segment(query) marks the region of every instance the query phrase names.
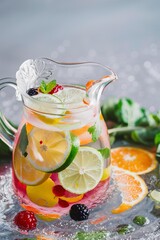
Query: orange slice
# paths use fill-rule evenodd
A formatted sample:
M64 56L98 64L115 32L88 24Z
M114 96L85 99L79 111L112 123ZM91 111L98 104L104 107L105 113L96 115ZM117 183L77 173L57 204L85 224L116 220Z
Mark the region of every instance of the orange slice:
M19 146L19 144L16 148L14 153L13 164L14 171L16 176L21 183L25 183L24 184L33 186L38 185L42 183L48 179L50 175L50 173L47 173L40 171L33 167L33 166L30 162L28 158L28 154L25 158L20 151Z
M83 198L84 194L82 194L72 197L68 197L62 196L64 197L58 197L62 200L64 200L68 202L69 203L74 203L79 201Z
M33 127L33 125L31 125L31 124L27 122L26 124L26 128L27 134L29 134Z
M92 124L88 124L80 128L75 129L71 131L74 135L78 137L80 141L80 145L84 145L88 144L92 142L92 136L88 131L88 130L91 125Z
M82 127L77 129L72 130L72 133L77 136L81 135L86 132L87 132L89 127L90 127L90 125L86 125Z
M95 82L95 80L89 80L86 84L86 90L90 90L88 89L91 88Z
M156 168L157 164L157 162L155 158L155 155L152 153L143 149L132 147L120 147L111 150L111 161L113 166L116 166L125 170L128 170L139 175L142 174L144 174L150 172Z
M143 179L139 176L129 171L124 170L117 167L114 167L112 168L113 172L113 177L114 181L118 188L121 193L122 201L122 202L117 208L112 210L112 213L116 214L121 213L131 208L143 200L146 196L148 192L147 186L146 185Z
M47 213L43 212L40 210L36 208L29 205L24 204L20 204L22 208L27 209L25 210L31 211L38 215L39 216L44 216L42 217L57 219L61 217L59 214L53 213Z

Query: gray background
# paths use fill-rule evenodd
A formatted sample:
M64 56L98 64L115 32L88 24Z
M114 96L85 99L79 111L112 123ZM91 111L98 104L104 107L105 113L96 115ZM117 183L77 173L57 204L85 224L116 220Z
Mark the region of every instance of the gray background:
M160 110L160 99L159 95L160 87L160 58L159 54L160 50L160 0L54 0L0 0L0 77L10 76L14 77L17 70L22 62L29 58L48 57L58 61L96 61L110 66L119 76L119 80L108 87L103 96L102 102L112 96L120 97L124 96L131 97L142 105L152 111ZM7 95L8 91L0 93L1 105L7 116L18 123L21 113L21 106L15 102L15 96Z

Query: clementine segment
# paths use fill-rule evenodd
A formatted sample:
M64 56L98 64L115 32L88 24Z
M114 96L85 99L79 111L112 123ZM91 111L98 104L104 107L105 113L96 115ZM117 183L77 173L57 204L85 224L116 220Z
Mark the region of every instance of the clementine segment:
M86 84L86 90L90 90L88 89L91 88L95 82L95 80L89 80Z
M143 179L139 176L134 173L132 173L129 171L124 170L117 167L114 167L112 168L113 172L113 177L114 181L118 188L121 193L122 201L122 202L117 208L112 210L112 213L116 214L119 213L123 212L131 208L135 205L142 201L146 196L148 194L148 190L146 185Z
M128 170L139 175L142 174L144 174L150 172L156 168L157 164L157 162L154 154L146 150L138 148L132 147L120 147L111 150L111 157L112 165L123 169Z

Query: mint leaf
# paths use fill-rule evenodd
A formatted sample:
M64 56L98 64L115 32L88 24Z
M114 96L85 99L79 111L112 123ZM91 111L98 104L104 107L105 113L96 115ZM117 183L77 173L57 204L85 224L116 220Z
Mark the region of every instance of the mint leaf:
M98 124L94 124L94 125L89 128L88 127L88 131L92 136L92 141L95 142L97 141L101 133L101 129L99 125Z
M44 80L41 82L40 89L42 93L46 93L47 86Z
M118 225L117 228L117 233L121 235L125 235L126 234L134 231L135 230L131 225L127 224L120 224L122 225Z
M146 118L146 111L142 108L140 108L139 104L138 104L130 99L126 98L121 98L115 106L115 113L117 117L119 122L123 122L122 123L130 126L134 126L138 124L139 126L142 121L142 123L147 121Z
M104 159L108 158L110 155L110 149L108 148L103 148L98 150L101 154Z
M140 226L143 226L147 221L146 217L139 215L137 216L135 216L133 220L134 223Z
M26 128L26 123L22 128L19 141L19 147L21 152L23 156L26 156L26 150L28 143L28 138Z
M53 80L47 84L46 94L47 93L49 93L56 85L56 80Z
M160 132L156 134L155 139L155 145L159 145L160 143Z
M75 237L74 240L106 240L106 237L110 235L110 233L106 231L98 231L96 232L78 232Z
M47 83L43 80L41 83L40 88L41 92L46 94L50 92L56 85L56 80L53 80L48 83Z

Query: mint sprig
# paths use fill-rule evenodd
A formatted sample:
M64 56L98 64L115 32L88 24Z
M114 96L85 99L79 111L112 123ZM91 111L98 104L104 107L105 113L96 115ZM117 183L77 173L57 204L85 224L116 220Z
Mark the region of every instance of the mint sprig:
M48 93L56 86L56 80L53 80L48 83L47 83L43 80L41 83L40 87L40 91L43 93L47 94Z
M97 141L101 133L101 130L100 125L95 123L94 125L89 128L88 127L88 131L92 136L92 141L95 142Z
M19 141L19 147L21 152L24 157L26 157L26 153L27 155L26 150L26 149L28 145L28 139L26 127L26 123L22 128Z
M101 154L104 159L107 159L110 155L110 149L108 148L101 148L103 149L98 149L98 150Z

